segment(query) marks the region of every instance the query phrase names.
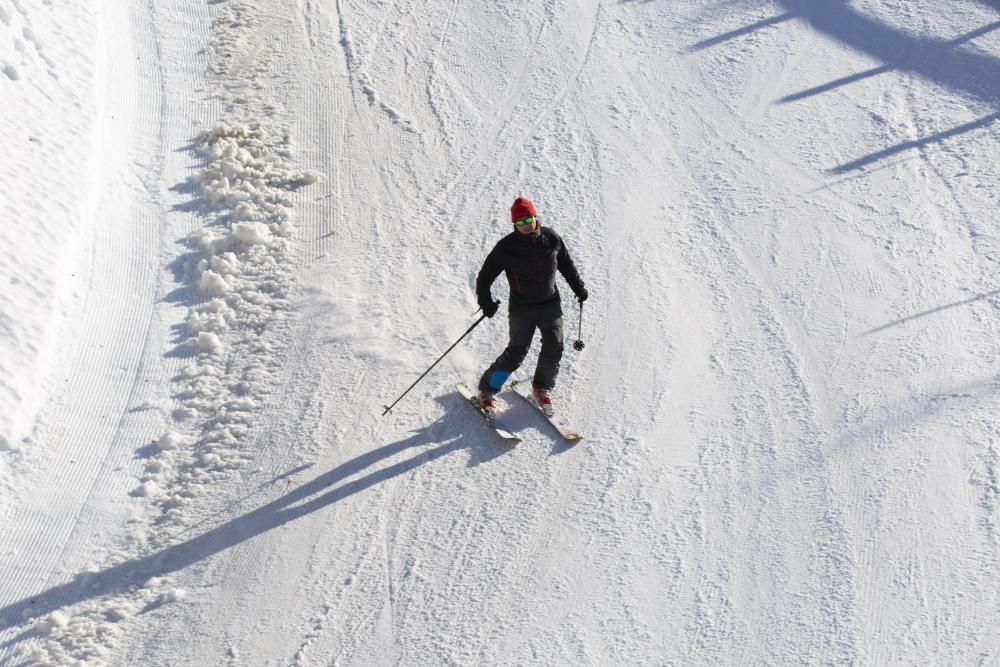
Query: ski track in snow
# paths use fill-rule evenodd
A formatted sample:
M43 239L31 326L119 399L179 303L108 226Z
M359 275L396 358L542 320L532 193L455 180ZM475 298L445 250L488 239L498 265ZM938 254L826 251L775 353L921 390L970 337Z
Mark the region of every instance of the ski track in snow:
M20 186L2 210L44 222L35 236L18 229L5 264L31 278L0 289L5 314L0 340L10 348L0 400L19 412L0 426L0 516L10 528L0 545L0 662L16 664L884 664L990 664L998 658L998 393L996 133L994 75L947 71L947 62L994 63L1000 56L995 7L981 1L948 13L928 0L896 6L861 0L823 9L791 2L757 4L621 2L365 3L349 0L171 2L93 15L83 7L0 0L0 83L28 118L51 103L66 119L38 128L0 113L4 135L67 155L67 164L109 165L82 183L48 172L53 196L32 214L33 152L18 148L0 180ZM508 225L508 204L517 194L533 198L544 221L565 237L590 290L580 335L576 307L563 284L566 338L587 340L585 352L567 350L557 398L584 441L570 448L511 391L500 395L522 444L506 449L450 389L456 377L472 382L506 342L503 317L485 322L385 418L378 413L472 322L475 272ZM96 43L58 33L78 20L98 26Z

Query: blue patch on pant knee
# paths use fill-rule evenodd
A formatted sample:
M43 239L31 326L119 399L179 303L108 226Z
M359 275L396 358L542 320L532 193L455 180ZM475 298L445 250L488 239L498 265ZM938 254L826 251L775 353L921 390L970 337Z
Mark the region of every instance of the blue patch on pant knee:
M489 386L493 389L499 391L510 376L511 372L495 370L491 374L488 381Z

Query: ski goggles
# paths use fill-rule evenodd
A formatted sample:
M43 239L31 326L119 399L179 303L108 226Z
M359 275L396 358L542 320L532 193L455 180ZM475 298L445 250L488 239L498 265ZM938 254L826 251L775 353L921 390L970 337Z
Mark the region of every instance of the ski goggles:
M512 221L516 227L533 226L536 221L536 216L528 216L519 220Z

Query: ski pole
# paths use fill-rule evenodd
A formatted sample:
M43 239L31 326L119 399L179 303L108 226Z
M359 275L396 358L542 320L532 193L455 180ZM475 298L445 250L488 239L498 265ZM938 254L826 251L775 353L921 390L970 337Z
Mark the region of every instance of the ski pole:
M585 347L585 343L581 340L582 332L582 314L583 304L582 300L579 304L579 312L578 335L577 339L573 342L573 346L574 350L578 351L582 351Z
M485 313L457 340L412 384L405 390L401 396L394 401L391 405L387 406L382 414L384 416L407 394L455 347L487 317Z

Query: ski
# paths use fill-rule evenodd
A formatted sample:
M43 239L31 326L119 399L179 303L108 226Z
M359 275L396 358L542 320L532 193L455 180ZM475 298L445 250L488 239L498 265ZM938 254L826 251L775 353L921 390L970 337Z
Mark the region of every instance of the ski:
M486 420L489 425L504 442L509 446L513 446L519 443L520 439L512 433L498 425L496 419L489 419L478 404L476 393L464 382L456 383L456 389L475 410Z
M556 421L557 417L545 415L540 408L534 399L531 383L522 381L514 381L511 386L515 393L522 397L538 411L560 434L566 441L574 443L582 440L582 436L574 430Z

